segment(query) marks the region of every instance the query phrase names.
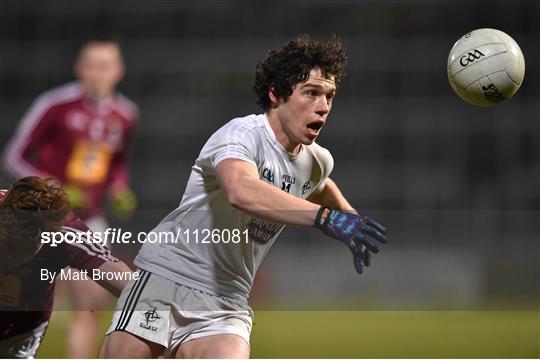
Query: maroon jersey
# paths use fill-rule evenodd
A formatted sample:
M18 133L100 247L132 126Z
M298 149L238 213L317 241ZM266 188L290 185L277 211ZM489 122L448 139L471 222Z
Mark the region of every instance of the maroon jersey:
M76 82L56 88L45 93L36 100L23 119L15 135L6 149L4 164L7 170L16 178L28 176L55 177L64 184L73 184L85 191L91 203L90 209L77 212L84 219L102 213L102 197L107 189L124 186L128 184L128 177L126 156L129 141L138 113L136 106L121 94L117 94L97 104L86 97L82 85Z
M55 247L45 244L37 254L16 270L12 272L0 272L0 340L30 331L50 318L53 305L55 282L41 280L41 272L45 270L58 272L68 266L82 270L88 270L89 274L107 261L119 261L111 255L110 250L100 244L89 241L85 236L81 236L83 243L70 244L64 242ZM78 217L71 213L68 217L62 231L78 232L87 234L88 228ZM0 201L4 198L4 193L0 191Z

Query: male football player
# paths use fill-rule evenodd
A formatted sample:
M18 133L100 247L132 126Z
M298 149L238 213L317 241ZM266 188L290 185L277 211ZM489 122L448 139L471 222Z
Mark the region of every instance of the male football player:
M235 118L214 133L203 147L194 165L179 207L163 219L153 232L176 234L176 242L144 244L135 261L142 277L127 286L118 301L113 321L100 352L102 357L156 357L166 351L177 358L247 358L250 352L249 339L252 323L252 313L248 303L249 293L258 267L285 224L308 227L314 226L327 235L345 243L352 250L356 270L361 273L367 261L367 251L378 252L377 242L386 243L385 229L367 217L359 216L329 176L334 164L330 152L314 142L327 121L347 57L337 37L320 40L301 35L281 48L270 51L264 61L257 65L254 90L264 113Z
M118 296L129 279L133 278L131 270L123 263L112 256L108 248L88 238L90 233L86 225L70 211L66 196L61 189L37 177L26 177L14 183L8 191L0 191L0 358L33 358L44 336L52 310L55 285L55 280L64 268L68 266L79 269L94 279L96 272L118 272L126 275L113 278L98 276L100 285ZM63 242L53 245L49 242L44 242L42 236L46 232L59 232L76 236L78 242ZM44 273L57 275L53 277L43 278Z
M103 205L105 196L111 199L112 208L121 216L128 216L134 209L136 201L130 188L127 167L128 148L138 114L138 109L131 101L115 90L124 75L124 64L120 48L116 41L88 41L80 50L73 70L79 81L57 87L44 93L34 102L21 121L18 129L6 148L4 160L5 169L17 179L26 176L54 177L59 180L68 196L71 208L93 231L104 232L107 227ZM68 335L68 357L86 358L91 356L98 332L99 324L96 314L85 310L95 307L103 307L110 298L107 293L91 281L68 281L62 286L67 287L74 300L76 312Z

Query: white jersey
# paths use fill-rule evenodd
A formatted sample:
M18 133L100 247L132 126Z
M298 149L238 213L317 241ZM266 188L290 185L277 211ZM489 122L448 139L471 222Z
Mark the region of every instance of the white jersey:
M302 146L298 155L292 155L278 142L266 116L261 114L231 120L212 135L202 149L194 165L179 207L166 216L150 234L134 262L139 268L162 276L178 283L216 295L247 301L256 271L270 247L282 230L284 225L270 223L243 213L231 207L217 178L215 169L222 160L232 158L249 162L257 167L261 179L299 198L306 198L314 191L323 186L333 167L333 159L329 151L314 143L308 146Z

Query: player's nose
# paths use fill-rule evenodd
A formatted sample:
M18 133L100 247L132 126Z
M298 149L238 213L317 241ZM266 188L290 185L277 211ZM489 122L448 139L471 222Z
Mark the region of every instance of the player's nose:
M327 96L320 96L317 100L315 111L319 116L323 116L329 113L330 109L330 104L326 97Z

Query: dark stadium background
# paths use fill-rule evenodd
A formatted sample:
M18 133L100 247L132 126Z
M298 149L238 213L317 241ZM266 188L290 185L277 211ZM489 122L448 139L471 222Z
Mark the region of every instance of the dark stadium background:
M349 55L347 74L336 98L334 110L317 142L331 150L336 162L332 177L360 212L375 217L388 227L390 240L367 273L357 277L346 249L311 230L288 229L280 238L264 264L253 304L260 315L255 319L253 355L260 357L440 357L539 357L539 232L540 178L539 31L540 1L165 1L22 1L0 0L0 144L5 145L27 107L40 92L73 79L71 68L78 49L86 39L110 37L121 41L127 65L127 75L120 90L137 103L142 112L131 153L132 182L141 206L132 220L112 223L132 232L148 231L179 202L193 161L209 135L231 118L258 112L251 89L255 64L271 49L302 33L321 35L336 33L342 38ZM458 99L448 84L446 72L447 54L456 40L470 30L489 26L506 32L518 42L526 58L526 76L521 89L512 100L492 108L476 108ZM53 320L41 356L62 356L62 326ZM126 259L137 253L135 248L117 248ZM2 173L2 185L7 186L12 179ZM392 347L384 341L391 337Z

